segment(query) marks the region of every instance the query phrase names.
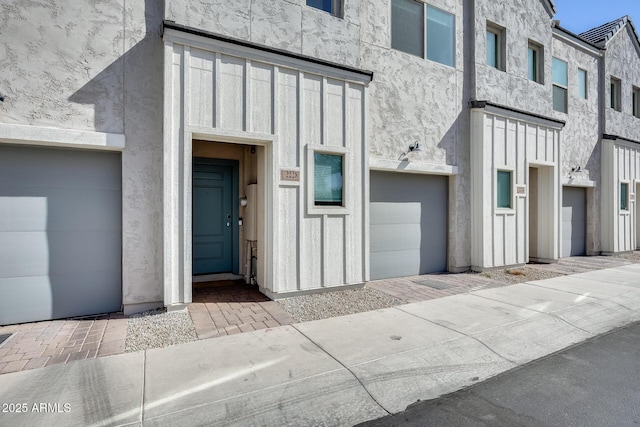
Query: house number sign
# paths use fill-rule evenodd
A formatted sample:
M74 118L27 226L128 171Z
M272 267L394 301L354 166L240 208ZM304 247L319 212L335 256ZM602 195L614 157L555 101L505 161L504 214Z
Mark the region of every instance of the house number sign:
M526 186L524 185L516 185L516 195L520 197L526 197Z
M297 170L285 169L281 169L280 172L280 179L283 181L294 181L299 182L300 180L300 172Z

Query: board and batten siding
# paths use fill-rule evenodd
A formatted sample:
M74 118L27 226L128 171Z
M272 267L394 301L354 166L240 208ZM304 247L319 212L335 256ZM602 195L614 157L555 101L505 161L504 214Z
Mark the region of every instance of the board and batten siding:
M538 218L539 226L548 231L545 238L539 241L544 253L558 258L558 190L560 186L557 172L559 161L559 128L553 128L534 121L525 120L522 115L494 114L483 109L472 109L472 137L471 141L472 179L471 207L472 213L472 268L479 270L526 263L529 259L529 166L551 168L548 174L550 193L547 197L548 204L542 208L546 214ZM497 171L510 171L512 175L511 209L497 207ZM517 186L524 186L525 194L516 194Z
M637 222L637 215L636 188L640 182L640 144L619 140L612 140L604 139L602 147L602 189L602 251L606 254L635 250L637 246L637 237L636 232ZM621 183L627 183L629 196L628 210L620 210L620 191Z
M259 145L265 148L258 176L258 191L262 193L265 209L263 234L258 237L259 255L259 284L270 296L325 287L364 283L365 277L364 264L365 248L364 224L366 151L364 128L365 96L365 81L340 77L342 69L332 73L329 66L301 62L297 68L290 57L285 65L263 52L254 55L250 48L242 47L240 52L232 52L223 42L223 48L187 45L165 40L165 53L172 57L171 92L165 110L171 111L170 123L164 122L171 135L165 138L165 153L173 151L172 157L187 165L185 159L190 157L190 132L211 140ZM308 207L313 201L313 178L308 172L315 148L344 155L344 188L345 206L331 211L316 212ZM168 268L167 280L177 280L181 275L186 282L191 258L188 239L189 229L184 232L184 254L175 254L184 259L183 274ZM184 205L190 203L188 175L166 161L164 166L169 169L168 178L182 180L183 195L179 197ZM164 205L179 220L168 224L176 237L187 218L188 208ZM281 170L299 171L300 181L281 180ZM172 296L172 300L181 299L179 292Z

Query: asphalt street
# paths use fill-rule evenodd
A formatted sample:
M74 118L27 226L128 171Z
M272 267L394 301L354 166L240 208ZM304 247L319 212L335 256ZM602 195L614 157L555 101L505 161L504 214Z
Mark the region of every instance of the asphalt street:
M440 398L411 405L406 411L365 423L361 426L521 426L640 426L640 322L589 340L576 346L507 372L487 381Z

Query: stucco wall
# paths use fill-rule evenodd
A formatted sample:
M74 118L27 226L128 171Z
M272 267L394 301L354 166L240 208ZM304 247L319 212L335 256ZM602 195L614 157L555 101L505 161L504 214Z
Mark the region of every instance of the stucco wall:
M69 0L61 0L53 2L36 2L21 0L5 0L0 6L0 92L6 96L4 102L0 102L0 122L120 133L124 132L124 65L121 58L125 50L123 29L124 11L123 0L107 0L94 4Z
M606 47L605 78L605 121L605 133L621 136L636 141L640 141L640 119L632 116L632 86L640 87L640 52L637 48L637 44L633 41L635 37L629 25L627 25L610 40ZM621 112L610 108L610 81L611 75L621 80Z
M491 0L476 0L475 29L476 45L475 56L476 78L476 99L487 100L503 105L547 116L552 115L552 79L551 75L552 41L551 19L540 0L513 0L506 2L498 2ZM487 21L505 28L506 45L505 70L499 70L486 64L486 39ZM527 49L529 39L544 47L544 85L527 79Z

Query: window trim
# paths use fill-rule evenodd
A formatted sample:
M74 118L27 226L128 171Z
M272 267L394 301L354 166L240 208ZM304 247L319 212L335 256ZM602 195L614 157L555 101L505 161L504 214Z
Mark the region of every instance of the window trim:
M393 47L393 42L392 38L393 30L393 0L389 1L390 12L389 39L390 41L391 49L424 59L431 62L452 68L456 68L457 60L457 34L456 15L442 8L417 0L410 0L416 3L420 3L422 6L422 54L418 55L404 50ZM451 65L430 59L428 56L428 42L427 38L428 28L428 10L430 7L453 17L453 24L452 28L453 34L453 56L452 54L453 62Z
M307 184L306 188L307 210L307 215L347 215L351 214L350 201L350 193L349 189L351 184L348 180L350 176L350 166L351 152L348 148L319 145L315 145L307 144L306 168ZM315 152L322 154L336 155L343 157L342 166L342 206L328 205L315 205Z
M506 29L490 21L486 21L485 46L485 63L488 67L496 69L500 71L506 71ZM491 33L496 36L496 66L490 65L487 61L488 47L486 34Z
M544 85L544 46L532 40L528 40L527 53L527 78L531 81ZM535 76L534 74L533 79L529 78L529 50L533 51L535 59L534 70Z
M564 114L568 114L569 94L568 86L569 80L569 62L554 56L552 59L552 87L556 87L562 89L565 94L564 111L557 110L553 105L553 92L552 95L552 106L554 111L559 112ZM556 82L553 76L553 66L554 60L564 63L566 66L566 78L567 84L566 86L560 83Z
M331 0L332 4L333 11L328 11L324 9L313 6L308 4L309 0L305 0L305 4L306 6L323 12L328 13L333 16L338 18L343 19L344 15L344 0Z
M632 86L632 115L637 118L640 118L640 88L636 86Z
M590 99L589 98L589 93L588 86L589 80L588 71L582 68L578 68L577 75L577 82L578 98L584 100ZM580 92L580 79L579 77L581 72L585 73L584 74L584 97Z
M506 213L515 212L515 171L513 168L505 167L497 167L494 174L495 178L495 198L494 209L496 213ZM509 207L502 207L498 205L499 199L499 192L498 177L501 172L505 173L509 173L510 181Z
M627 180L621 180L619 184L618 194L619 208L620 213L628 214L630 211L630 182ZM624 201L625 203L623 206L622 190L623 186L626 187L626 197Z
M622 83L620 79L612 75L610 78L610 83L609 88L610 86L609 101L610 99L609 107L616 111L621 112L622 108L621 97L622 93L621 89Z

